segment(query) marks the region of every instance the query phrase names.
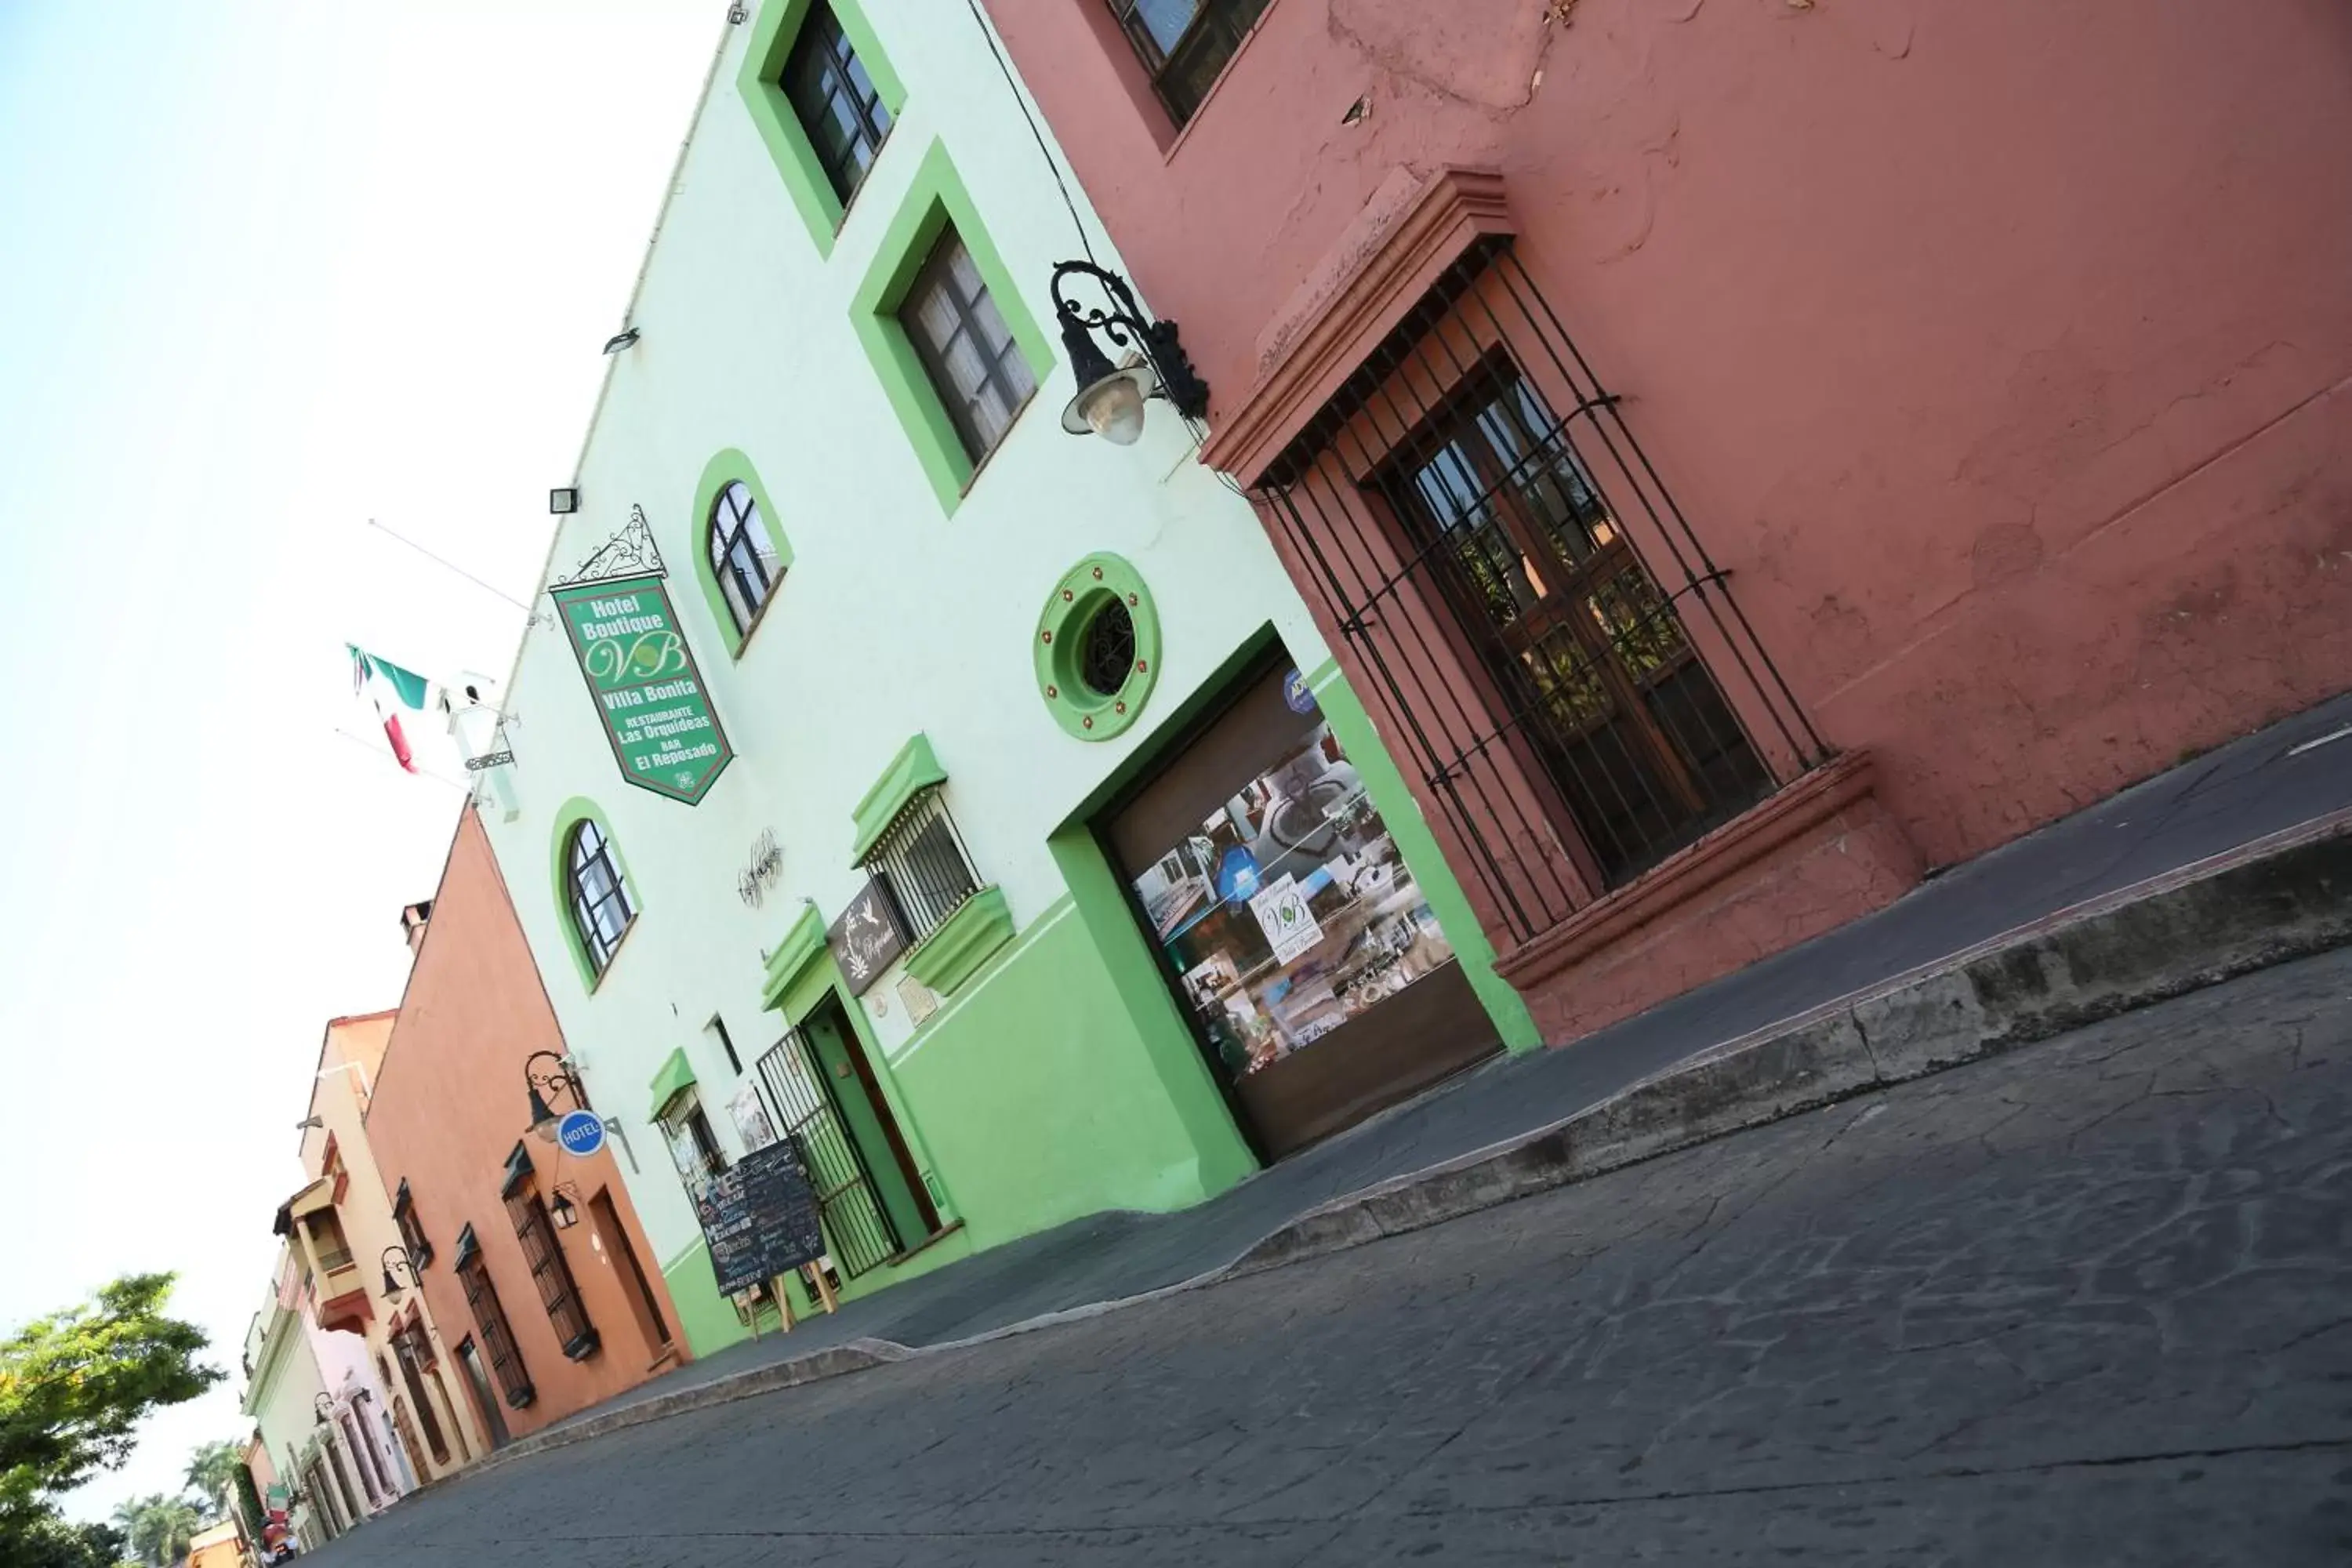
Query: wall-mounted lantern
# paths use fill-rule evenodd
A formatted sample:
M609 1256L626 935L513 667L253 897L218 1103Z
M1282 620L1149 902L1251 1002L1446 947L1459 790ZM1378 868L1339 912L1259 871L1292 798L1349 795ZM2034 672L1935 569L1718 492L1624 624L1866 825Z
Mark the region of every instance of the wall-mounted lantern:
M557 1230L567 1230L576 1226L579 1220L579 1209L573 1195L577 1191L571 1183L560 1183L556 1186L549 1206L551 1222Z
M421 1289L421 1279L412 1258L404 1247L394 1243L384 1248L380 1259L383 1271L382 1294L387 1302L396 1300L403 1287L395 1270L405 1270L409 1285Z
M1162 396L1187 420L1205 416L1210 390L1199 377L1180 342L1175 322L1145 317L1125 279L1091 262L1070 261L1056 266L1051 286L1064 343L1078 388L1062 417L1065 430L1076 435L1098 434L1116 445L1131 445L1140 437L1149 396ZM1111 301L1108 307L1084 307L1063 292L1066 279L1075 275L1092 279ZM1131 351L1141 362L1131 366L1118 366L1094 339L1097 329L1115 348Z
M556 1052L543 1049L532 1052L526 1059L524 1068L529 1095L529 1125L530 1132L543 1142L554 1142L560 1116L551 1104L551 1096L569 1093L576 1109L587 1110L584 1093L569 1059ZM554 1064L551 1069L538 1069L533 1066L543 1059Z

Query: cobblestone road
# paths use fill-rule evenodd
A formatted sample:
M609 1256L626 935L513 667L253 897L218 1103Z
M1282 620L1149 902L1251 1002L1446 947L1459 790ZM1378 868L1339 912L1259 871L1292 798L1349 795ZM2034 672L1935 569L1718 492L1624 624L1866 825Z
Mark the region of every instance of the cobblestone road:
M515 1462L425 1494L320 1554L324 1568L373 1565L1056 1564L1464 1563L2340 1563L2352 1560L2352 953L2285 966L2032 1048L1421 1233L1219 1288L653 1424Z

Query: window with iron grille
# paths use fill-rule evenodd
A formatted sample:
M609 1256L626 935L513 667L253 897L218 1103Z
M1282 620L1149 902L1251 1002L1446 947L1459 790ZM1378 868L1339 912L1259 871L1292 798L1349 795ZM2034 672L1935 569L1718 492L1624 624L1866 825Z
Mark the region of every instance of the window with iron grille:
M924 941L980 889L981 882L937 785L921 792L902 809L868 854L864 866L879 878L892 898L909 947Z
M1187 122L1266 7L1270 0L1108 0L1150 77L1155 91L1179 126Z
M457 1271L482 1342L506 1402L516 1409L525 1408L535 1400L535 1389L524 1366L508 1319L468 1226L460 1235Z
M690 1089L677 1096L662 1111L659 1121L677 1171L690 1198L698 1199L710 1181L727 1168L727 1162L696 1094Z
M566 858L566 879L571 921L594 972L600 975L608 965L635 914L604 833L593 819L584 819L573 827Z
M1761 795L1770 780L1717 688L1555 416L1505 351L1496 349L1473 365L1446 402L1392 458L1378 483L1420 552L1429 555L1494 678L1508 689L1505 700L1530 715L1526 731L1609 884L1637 872Z
M1036 386L1034 374L994 302L969 251L951 226L941 235L899 308L898 316L971 460L977 465L1001 440Z
M846 206L862 183L892 122L892 116L825 0L814 0L788 56L781 84L837 198Z
M728 482L715 500L709 522L708 553L738 635L749 635L782 573L779 559L750 488L741 479Z
M504 1201L544 1308L566 1357L577 1361L596 1352L600 1338L589 1320L567 1259L557 1242L545 1203L534 1186L527 1184L505 1195Z
M1717 564L1505 236L1482 240L1434 281L1258 479L1254 498L1287 541L1347 642L1374 705L1465 849L1487 906L1519 941L1543 933L1824 760L1828 754Z
M408 1184L404 1177L398 1186L394 1206L394 1218L413 1268L421 1270L430 1263L434 1255L431 1244L425 1237L415 1212Z

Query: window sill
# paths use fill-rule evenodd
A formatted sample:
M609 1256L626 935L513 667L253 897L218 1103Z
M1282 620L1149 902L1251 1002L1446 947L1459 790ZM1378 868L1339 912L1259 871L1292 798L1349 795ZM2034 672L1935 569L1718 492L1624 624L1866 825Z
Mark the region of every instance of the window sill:
M576 1362L584 1361L596 1354L601 1347L601 1340L596 1331L592 1328L562 1347L564 1357Z
M611 952L602 968L596 969L589 978L586 988L592 996L599 992L621 958L640 918L638 914L633 913L620 938L614 942Z
M972 894L943 924L904 955L905 970L925 986L944 997L977 972L986 959L1013 937L1015 930L1007 900L1001 889L992 884Z
M732 639L730 649L730 663L740 663L753 637L763 625L782 592L790 571L788 566L780 569L776 577L770 586L766 596L749 626L742 628Z
M973 462L971 471L960 487L958 494L959 502L967 499L998 453L1010 443L1026 414L1036 402L1043 384L1041 381L1014 410L1003 435L995 444Z

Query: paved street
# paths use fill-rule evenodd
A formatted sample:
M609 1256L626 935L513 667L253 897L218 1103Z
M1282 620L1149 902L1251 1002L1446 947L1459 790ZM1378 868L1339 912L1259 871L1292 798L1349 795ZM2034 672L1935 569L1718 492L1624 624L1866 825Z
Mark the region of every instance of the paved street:
M319 1554L325 1564L873 1564L1534 1563L2319 1563L2352 1559L2352 952L2284 966L2039 1047L1417 1234L1207 1290L648 1425L448 1482Z

